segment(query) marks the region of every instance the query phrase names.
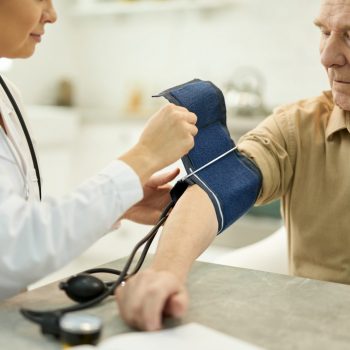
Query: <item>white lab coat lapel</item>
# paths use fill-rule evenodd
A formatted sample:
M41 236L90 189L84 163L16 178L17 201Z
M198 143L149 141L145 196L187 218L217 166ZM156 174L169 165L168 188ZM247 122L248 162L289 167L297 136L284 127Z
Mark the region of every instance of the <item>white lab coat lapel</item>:
M21 173L23 173L25 177L26 187L24 195L30 200L39 200L39 194L38 187L34 165L31 157L29 148L19 121L14 109L7 97L4 91L0 88L0 108L8 133L7 138L13 154L20 169ZM11 91L23 115L24 114L23 109L18 98L12 88Z

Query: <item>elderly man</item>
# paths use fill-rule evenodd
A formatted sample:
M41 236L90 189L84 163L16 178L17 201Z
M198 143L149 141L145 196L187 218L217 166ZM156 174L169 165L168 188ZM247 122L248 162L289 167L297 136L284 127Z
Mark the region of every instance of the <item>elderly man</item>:
M301 101L278 109L255 129L243 137L239 143L239 150L260 168L263 181L257 204L263 204L281 197L284 220L288 235L290 270L293 275L350 284L350 244L348 207L350 195L350 21L350 0L325 0L322 4L320 14L314 22L321 31L320 56L329 78L331 90L318 97ZM167 222L155 258L148 269L131 279L117 293L117 299L122 317L131 325L145 330L155 330L160 328L163 313L179 318L186 311L188 303L185 282L192 263L215 237L218 225L213 205L204 191L197 186L191 186L180 199Z

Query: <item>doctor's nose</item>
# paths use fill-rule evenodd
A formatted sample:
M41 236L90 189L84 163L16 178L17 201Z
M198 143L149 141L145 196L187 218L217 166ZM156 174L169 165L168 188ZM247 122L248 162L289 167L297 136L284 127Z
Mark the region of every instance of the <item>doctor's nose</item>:
M47 5L44 10L42 16L41 22L44 23L55 23L57 20L57 14L55 9L51 0L47 0Z

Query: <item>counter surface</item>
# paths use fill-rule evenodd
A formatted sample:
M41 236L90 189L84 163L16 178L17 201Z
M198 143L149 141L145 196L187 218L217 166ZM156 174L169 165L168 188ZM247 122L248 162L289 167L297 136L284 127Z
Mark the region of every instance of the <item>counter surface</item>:
M191 322L196 322L262 347L279 350L284 349L350 349L350 286L244 269L198 262L194 266L188 282L191 298L190 308L186 316L180 321L166 320L165 326L170 327ZM49 285L17 296L2 302L0 306L0 348L8 350L15 349L61 349L61 345L51 338L41 336L38 326L24 319L18 311L21 306L36 309L45 309L61 307L70 303L64 293L58 289L57 282ZM85 312L97 315L103 319L104 325L103 338L131 331L119 318L115 302L112 297L101 305ZM123 259L107 265L110 267L121 268Z

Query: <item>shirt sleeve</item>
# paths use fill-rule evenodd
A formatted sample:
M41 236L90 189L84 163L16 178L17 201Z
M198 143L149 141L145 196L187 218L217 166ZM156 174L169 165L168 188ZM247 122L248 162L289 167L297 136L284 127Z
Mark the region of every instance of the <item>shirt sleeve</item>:
M285 194L290 185L292 180L296 149L295 134L295 125L293 116L288 115L286 108L280 108L267 118L257 127L245 135L239 140L238 145L239 150L259 167L263 178L262 188L256 204L265 204L278 198Z
M12 187L14 182L6 177L6 172L1 172L0 179L0 298L6 298L16 293L28 285L61 267L80 254L110 229L115 221L131 206L143 198L143 190L137 174L128 165L121 161L113 161L98 174L81 185L72 193L60 199L56 199L48 197L41 202L24 200Z

